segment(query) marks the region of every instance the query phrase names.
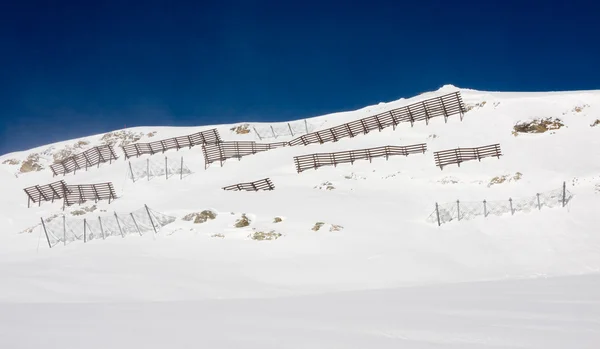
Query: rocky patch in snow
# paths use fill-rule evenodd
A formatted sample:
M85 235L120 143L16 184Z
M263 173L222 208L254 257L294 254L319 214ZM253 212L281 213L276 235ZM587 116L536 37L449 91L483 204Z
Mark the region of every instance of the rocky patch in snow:
M520 180L522 177L522 173L518 172L517 172L513 175L504 175L493 177L490 181L487 186L490 187L494 185L499 184L506 182L511 182Z
M546 118L544 119L536 119L529 122L521 122L517 124L513 127L513 135L517 136L518 134L523 133L544 133L548 131L555 130L559 129L565 126L561 120L557 118Z
M217 217L217 213L211 210L206 210L199 212L191 213L183 217L182 220L187 221L193 221L194 224L199 224L207 222L209 220L213 220Z

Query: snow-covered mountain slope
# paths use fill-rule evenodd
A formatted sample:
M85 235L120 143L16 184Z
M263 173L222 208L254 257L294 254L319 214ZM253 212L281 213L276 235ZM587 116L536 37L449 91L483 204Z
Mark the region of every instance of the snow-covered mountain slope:
M113 140L147 142L217 128L223 140L259 140L254 131L269 129L268 124L248 123L249 134L234 131L238 124L186 128L168 127L140 127L62 142L0 157L0 183L1 187L0 232L0 302L111 302L194 301L228 298L272 298L347 291L362 291L366 300L374 290L448 283L593 274L600 271L600 125L592 126L600 117L600 91L533 93L487 92L459 89L468 110L461 121L458 115L425 123L408 124L330 143L275 149L204 168L201 146L131 159L132 168L144 168L147 159L160 165L166 157L183 162L193 173L182 179L161 177L133 182L128 178L129 164L117 147L118 161L53 179L49 166L54 160ZM119 198L110 204L105 201L68 207L64 212L68 219L89 219L137 210L145 205L177 219L156 234L132 235L47 247L39 219L63 214L61 201L28 207L23 188L62 179L70 184L113 182ZM450 222L439 226L426 220L439 202L497 201L530 196L561 188L564 181L573 197L566 206ZM367 160L297 173L292 159L295 155L427 142L427 153ZM353 111L307 119L309 130L327 128L458 90L451 85L437 91ZM442 170L435 166L433 151L476 146L500 143L503 156L447 166ZM223 191L222 186L261 179L268 176L276 186L274 191L247 192ZM541 133L514 133L515 124L546 118L564 126ZM212 209L217 218L198 224L183 220L187 214ZM402 338L402 330L383 330L394 322L393 315L371 323L375 330ZM282 234L276 240L258 241L248 237L258 231ZM245 213L251 225L237 229L234 224ZM481 346L519 344L517 337L514 342L478 342ZM260 141L276 142L292 140L290 135ZM598 309L590 315L598 324ZM273 127L285 130L286 122ZM417 338L425 333L415 328ZM359 321L348 326L363 327ZM324 222L319 231L312 228Z

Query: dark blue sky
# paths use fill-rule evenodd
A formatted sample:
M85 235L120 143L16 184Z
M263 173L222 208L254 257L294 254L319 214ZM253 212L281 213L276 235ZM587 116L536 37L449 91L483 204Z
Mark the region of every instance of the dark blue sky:
M283 1L54 1L0 1L0 154L69 138L99 133L128 126L159 125L199 125L243 121L272 121L309 117L330 112L355 109L371 104L410 96L448 84L484 90L559 90L600 88L600 6L593 1L512 1L399 1Z

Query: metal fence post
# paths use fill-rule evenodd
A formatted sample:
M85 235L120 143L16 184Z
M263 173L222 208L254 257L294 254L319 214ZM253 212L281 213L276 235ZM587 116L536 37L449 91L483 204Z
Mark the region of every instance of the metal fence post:
M513 205L512 202L512 198L509 198L510 209L511 211L511 215L514 215Z
M155 236L157 233L157 231L155 225L153 221L147 205L144 205L146 209L146 211L148 215L154 230Z
M117 213L115 212L114 214L118 227L123 238L124 238L124 234L119 222Z
M101 217L98 217L100 228L102 235L104 241L105 239L105 235L102 224Z
M262 138L258 132L253 125L253 128L255 132L259 139L260 140L262 140Z
M563 182L563 190L562 203L562 207L564 207L566 203L566 182Z
M88 242L87 241L87 227L86 220L84 217L84 243Z
M137 230L139 231L137 232L141 235L139 236L142 236L142 234L141 230L140 230L138 225L134 218L133 213L130 213L130 215L135 225Z
M135 179L134 174L132 168L131 162L129 160L129 166L132 178L132 181L135 182Z
M308 132L309 134L306 118L304 121L305 124L306 134L308 134Z
M63 234L64 246L66 246L66 218L64 214L63 215Z
M290 131L292 137L293 136L294 136L292 129L288 121L287 125L288 123L288 127Z
M276 135L272 126L271 124L270 127L272 131L274 138L277 138L277 135Z
M435 208L436 206L436 211L438 226L441 226L441 224L439 212L439 207L437 202L436 201Z
M460 204L459 200L456 201L457 205L457 213L458 219L460 222Z
M540 194L538 193L536 194L537 198L538 210L541 210L540 198Z
M49 247L50 248L52 248L51 242L50 242L49 238L43 218L39 218L41 219L41 223L45 233Z
M484 218L488 217L487 216L487 203L485 199L483 200L484 212Z
M180 180L182 179L183 171L183 155L181 158L180 173Z

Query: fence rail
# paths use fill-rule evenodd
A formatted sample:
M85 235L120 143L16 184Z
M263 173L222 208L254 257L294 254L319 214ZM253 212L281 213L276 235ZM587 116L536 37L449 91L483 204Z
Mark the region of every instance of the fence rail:
M221 189L232 191L247 191L270 190L274 190L275 186L269 178L265 178L257 181L244 183L240 183L224 187Z
M458 164L459 168L462 162L473 160L481 161L482 158L493 157L497 157L498 159L502 156L501 149L499 144L494 144L490 145L474 148L458 148L434 152L435 164L442 170L444 166L452 164Z
M70 156L61 161L50 166L54 176L61 174L65 175L71 172L76 173L77 170L84 169L86 170L90 167L103 163L107 162L111 163L118 158L111 145L103 145L91 148L81 153Z
M200 145L218 143L222 141L217 130L215 129L199 132L189 135L170 138L148 143L135 143L126 145L121 147L125 155L125 159L128 159L134 156L138 157L144 154L150 154L152 155L161 152L163 153L168 150L173 149L180 149L186 147L190 148L194 146Z
M71 185L67 185L68 192L64 199L64 205L69 206L77 203L79 204L93 200L96 202L103 200L108 200L110 202L116 199L115 191L112 182L106 183L89 184Z
M425 153L427 149L427 144L419 144L404 146L387 146L365 149L353 150L330 153L319 153L296 156L294 157L297 173L310 169L316 169L323 166L335 166L342 163L352 163L357 160L371 160L378 157L386 157L386 161L391 156L395 156L402 155L407 156L410 154Z
M37 185L23 189L28 197L28 209L31 202L36 203L36 201L40 207L42 201L49 201L54 202L55 199L64 199L66 195L69 191L65 182L61 180L56 182L44 185Z
M226 159L235 158L241 159L241 157L254 154L272 149L288 146L288 142L270 143L257 143L253 141L230 141L228 142L223 142L211 144L206 144L202 145L205 162L205 170L211 163L219 161L221 166Z
M424 121L428 124L429 120L433 118L443 116L446 122L449 116L458 114L462 117L466 111L459 91L453 93L415 103L372 116L357 120L330 128L307 134L294 139L289 142L289 146L304 145L315 143L335 142L342 138L351 137L361 134L365 134L373 130L380 130L392 126L395 128L399 123L408 122L412 125L418 121Z
M153 210L145 206L133 212L118 215L115 211L114 215L100 216L94 219L90 218L79 219L67 218L65 215L45 220L41 218L41 226L47 239L48 245L51 248L62 242L65 245L74 241L83 240L84 243L98 239L105 239L112 236L120 236L124 238L126 235L135 234L142 235L147 232L153 232L155 235L163 227L175 221L175 217L168 216Z
M463 201L457 200L453 202L441 204L435 203L435 209L427 219L428 222L440 225L454 220L458 221L472 219L478 216L482 216L486 219L490 214L498 216L509 213L513 215L517 212L530 212L535 209L540 210L544 207L564 207L573 198L573 194L566 189L566 183L563 182L563 188L541 193L537 193L531 196L513 199L490 201L485 200L481 201Z

